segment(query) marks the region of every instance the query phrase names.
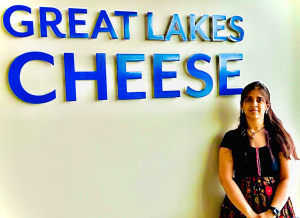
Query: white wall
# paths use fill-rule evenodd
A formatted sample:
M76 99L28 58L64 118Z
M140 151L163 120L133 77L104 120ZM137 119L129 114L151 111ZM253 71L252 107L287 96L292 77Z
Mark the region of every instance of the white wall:
M299 45L298 41L300 16L298 1L265 0L261 1L206 1L200 0L146 1L130 0L126 1L32 0L21 1L11 0L2 0L0 6L1 16L12 5L23 4L33 8L32 15L21 14L12 19L16 28L23 29L17 24L19 17L35 20L35 35L27 38L15 38L8 34L2 25L0 32L1 57L0 62L0 145L0 218L81 218L85 217L94 218L181 218L218 217L224 192L218 181L218 147L225 132L236 126L239 113L239 96L222 97L218 95L217 55L221 53L243 53L244 60L229 64L229 69L241 69L241 76L227 80L230 87L242 87L255 80L263 80L270 88L273 108L295 140L299 154L300 131L298 127L300 104L296 96L299 92ZM171 15L178 12L185 30L187 29L187 16L194 12L196 16L222 14L228 16L241 15L245 19L241 25L245 31L245 39L240 43L220 42L203 42L199 38L193 42L180 42L176 35L168 42L145 41L145 15L149 10L154 13L154 30L156 34L164 34ZM98 11L104 8L108 11L117 34L121 38L121 19L112 15L113 10L138 10L138 17L130 19L130 40L110 40L106 34L100 32L97 39L56 39L51 32L48 38L40 38L38 34L38 6L56 6L63 14L63 22L60 26L62 33L67 31L67 7L88 7L88 15L78 16L86 19L88 25L80 27L79 31L91 33ZM77 102L64 102L63 55L66 51L75 53L76 70L94 70L94 53L106 52L107 69L108 101L95 101L95 83L90 81L77 81ZM25 89L34 94L43 94L56 89L57 97L53 102L37 105L27 104L17 99L10 90L7 80L7 71L14 58L28 51L42 51L54 56L55 66L36 61L28 64L23 68L21 79ZM117 53L145 54L145 62L128 63L128 71L142 71L143 79L128 82L128 90L133 91L146 91L148 97L144 100L116 101L116 68L115 57ZM156 53L171 53L180 54L180 61L164 64L164 70L177 71L177 78L164 81L164 89L169 90L181 90L181 97L172 99L152 99L151 55ZM196 64L211 75L214 82L213 90L208 96L197 99L184 95L184 89L188 85L195 89L201 89L201 82L188 76L184 70L185 62L189 56L196 53L204 53L213 57L210 64ZM300 187L295 185L291 196L298 217L300 213ZM298 163L293 170L296 185L300 182ZM206 33L209 25L204 25Z

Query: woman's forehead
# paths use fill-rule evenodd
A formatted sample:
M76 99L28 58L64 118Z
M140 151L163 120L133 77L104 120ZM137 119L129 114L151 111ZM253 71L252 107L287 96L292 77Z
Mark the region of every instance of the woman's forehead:
M252 90L248 93L246 97L253 97L251 98L259 97L264 98L263 92L259 89L256 89Z

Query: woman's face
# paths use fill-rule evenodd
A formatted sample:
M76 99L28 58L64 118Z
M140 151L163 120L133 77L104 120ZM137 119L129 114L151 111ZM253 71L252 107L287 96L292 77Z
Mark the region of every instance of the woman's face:
M265 111L269 108L269 106L266 102L266 100L264 96L262 95L260 90L259 89L255 89L251 91L250 91L247 96L244 100L242 105L242 109L243 109L245 114L247 118L254 119L263 119Z

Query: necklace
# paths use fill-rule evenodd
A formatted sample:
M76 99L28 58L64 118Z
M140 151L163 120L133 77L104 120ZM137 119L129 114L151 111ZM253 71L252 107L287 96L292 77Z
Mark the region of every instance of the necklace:
M248 128L252 134L252 138L255 138L255 134L264 128L264 125L262 128L255 132L253 132Z

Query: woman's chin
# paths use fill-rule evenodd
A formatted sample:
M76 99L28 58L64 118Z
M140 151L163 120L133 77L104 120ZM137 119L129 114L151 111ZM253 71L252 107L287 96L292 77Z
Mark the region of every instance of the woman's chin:
M253 119L258 119L256 120L264 119L262 118L264 117L259 114L251 114L247 116L248 118Z

